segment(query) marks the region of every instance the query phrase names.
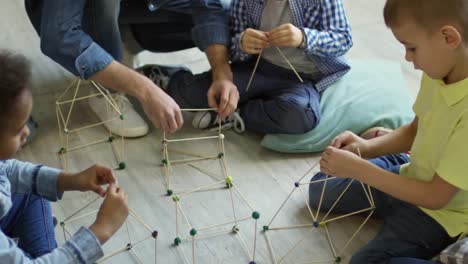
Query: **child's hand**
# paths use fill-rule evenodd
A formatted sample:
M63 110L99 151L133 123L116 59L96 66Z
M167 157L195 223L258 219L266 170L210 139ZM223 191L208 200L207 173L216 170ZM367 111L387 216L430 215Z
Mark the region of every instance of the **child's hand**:
M116 178L112 170L112 169L96 164L87 169L72 176L76 182L75 190L84 191L93 191L99 195L103 197L105 196L106 192L100 185L116 183Z
M345 131L333 139L330 145L331 146L335 148L346 150L352 152L361 156L361 157L365 157L369 147L368 146L368 141L358 136L352 132L348 131Z
M261 50L269 46L268 37L268 33L261 31L249 28L247 28L243 33L242 37L240 41L240 46L243 51L250 54L258 54L262 51Z
M129 213L128 204L128 197L126 193L121 189L112 183L108 187L106 196L101 206L97 215L96 221L90 227L90 229L96 236L102 245L119 229L126 219Z
M355 154L349 151L344 150L333 147L327 147L325 151L323 152L321 161L320 162L320 170L325 174L334 176L342 178L352 178L356 179L362 174L362 170L367 162Z
M304 40L305 37L303 31L292 24L288 23L289 24L284 24L277 27L273 29L269 32L269 40L271 45L278 46L287 47L291 47L295 48L300 46Z

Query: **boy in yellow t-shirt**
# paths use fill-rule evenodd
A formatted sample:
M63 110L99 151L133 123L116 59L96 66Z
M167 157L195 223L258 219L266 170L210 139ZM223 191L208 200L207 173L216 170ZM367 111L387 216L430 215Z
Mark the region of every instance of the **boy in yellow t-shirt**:
M384 136L368 140L363 139L350 132L345 132L335 138L324 152L320 163L322 172L314 176L314 181L332 174L340 179L327 182L327 196L320 209L327 210L353 178L372 186L376 208L375 213L385 221L377 236L353 256L350 263L403 263L405 257L430 259L468 230L468 42L468 0L387 0L384 11L385 21L397 39L406 47L406 60L413 63L415 68L424 71L420 91L414 106L415 117L414 121ZM345 195L335 207L334 212L346 213L369 207L367 199L359 182L353 182ZM312 205L318 208L322 185L311 184L309 192ZM408 155L394 153L403 153L411 150L411 162Z

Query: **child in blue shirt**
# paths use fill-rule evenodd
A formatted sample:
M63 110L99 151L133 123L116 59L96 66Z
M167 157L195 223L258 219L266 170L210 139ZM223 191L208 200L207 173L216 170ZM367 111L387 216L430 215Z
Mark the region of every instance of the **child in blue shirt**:
M78 173L68 173L52 168L11 159L14 154L19 150L29 134L29 130L26 124L32 108L32 95L29 89L29 82L31 75L29 63L21 56L4 51L0 51L0 117L3 121L0 127L0 263L92 263L104 255L101 247L119 228L128 216L127 197L126 193L117 186L115 177L111 169L96 165ZM50 205L47 200L55 201L61 198L64 192L69 190L86 191L93 191L105 198L98 213L96 220L89 228L83 227L76 232L74 236L61 247L57 248ZM102 189L102 184L109 184L107 190Z

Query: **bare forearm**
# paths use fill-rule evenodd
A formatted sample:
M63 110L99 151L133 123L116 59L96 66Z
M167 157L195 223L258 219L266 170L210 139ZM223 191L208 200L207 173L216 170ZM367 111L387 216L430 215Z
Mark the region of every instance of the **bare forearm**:
M205 51L207 57L209 61L210 65L212 69L213 80L225 79L232 80L233 78L231 69L228 58L228 49L223 45L214 44L216 45L210 45Z
M382 169L372 164L368 163L365 170L356 178L361 181L371 186L396 198L414 205L435 210L443 207L453 195L434 195L434 193L440 193L440 188L431 182L424 182L411 178L398 175Z
M368 142L369 146L368 150L366 154L366 158L372 158L387 155L400 153L407 152L410 150L417 132L417 117L412 123L405 125L390 133L383 136L372 139Z
M133 70L123 65L116 61L111 62L106 68L92 76L90 79L99 83L107 87L112 89L135 97L139 99L140 101L146 98L148 91L154 85L149 79Z

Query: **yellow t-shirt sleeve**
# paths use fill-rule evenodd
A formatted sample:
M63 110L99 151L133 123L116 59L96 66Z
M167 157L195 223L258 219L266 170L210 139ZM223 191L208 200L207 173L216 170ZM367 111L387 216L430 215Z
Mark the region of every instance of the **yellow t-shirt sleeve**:
M444 180L458 188L463 190L468 191L468 163L467 159L468 155L468 113L465 113L456 126L448 141L445 150L443 150L442 157L436 170L437 174Z
M423 74L419 91L417 97L413 106L413 110L416 115L416 116L420 116L423 111L428 110L424 108L427 103L428 92L430 92L427 88L427 82L429 77L424 74Z

